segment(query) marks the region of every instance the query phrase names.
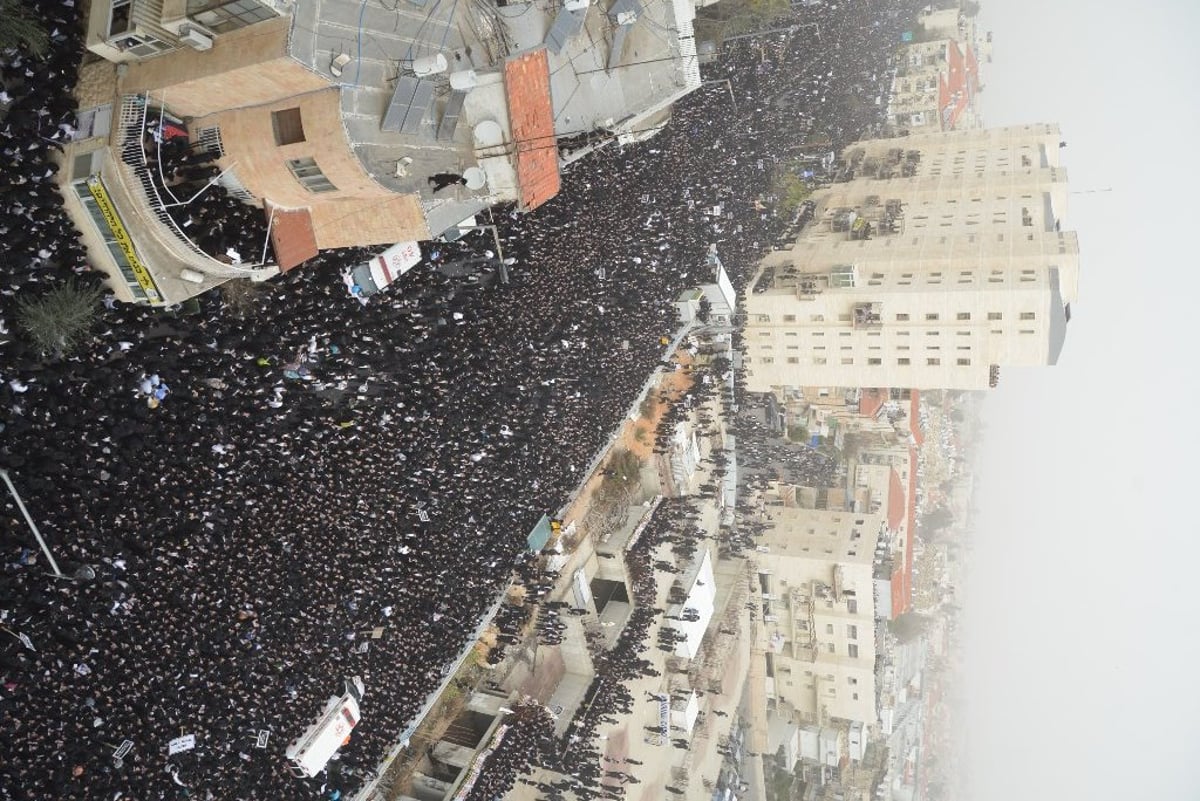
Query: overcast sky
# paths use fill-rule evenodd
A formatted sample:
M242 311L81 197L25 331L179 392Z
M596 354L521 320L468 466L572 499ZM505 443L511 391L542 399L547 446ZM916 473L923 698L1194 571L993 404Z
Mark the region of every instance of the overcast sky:
M982 65L984 119L989 126L1058 120L1069 144L1063 155L1073 193L1063 228L1078 230L1081 254L1080 292L1058 367L1004 371L984 407L988 431L980 468L979 517L968 594L967 636L969 772L973 801L1131 801L1196 801L1200 796L1200 516L1190 503L1200 496L1197 325L1200 320L1200 259L1199 149L1200 3L1196 0L982 0L981 28L994 31L994 62Z

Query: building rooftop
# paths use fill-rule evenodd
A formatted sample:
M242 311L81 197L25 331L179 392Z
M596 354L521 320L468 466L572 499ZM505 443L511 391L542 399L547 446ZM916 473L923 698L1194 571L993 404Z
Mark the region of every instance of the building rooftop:
M695 9L689 0L659 0L644 6L634 0L613 0L575 10L530 3L496 7L486 3L417 5L402 1L393 8L347 0L296 0L288 53L311 71L339 85L343 126L356 156L374 180L398 193L420 193L432 233L437 234L498 200L516 199L524 210L535 208L559 191L557 138L594 132L641 133L641 125L700 83L691 24ZM473 165L485 169L487 185L471 189L456 187L433 195L425 179L438 172L461 174ZM563 27L564 14L580 24Z

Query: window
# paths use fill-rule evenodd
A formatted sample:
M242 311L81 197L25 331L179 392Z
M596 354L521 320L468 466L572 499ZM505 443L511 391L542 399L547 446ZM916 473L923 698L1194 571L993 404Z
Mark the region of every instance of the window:
M957 358L957 366L970 366L971 362L970 358Z
M811 322L824 322L825 319L823 314L813 314L809 316Z
M125 32L130 29L131 0L114 0L110 7L110 18L108 34L111 37Z
M859 649L857 644L852 643L847 646L848 657L849 656L852 658L858 658L859 654Z
M925 317L926 321L937 321L941 318L938 313L934 313L926 313Z
M987 319L990 321L1003 321L1003 314L1000 312L989 312Z
M824 357L814 357L813 362L814 365L826 365L828 360Z
M910 318L909 314L905 313L899 313L895 315L898 322L908 321Z
M832 654L836 652L836 648L834 643L827 644L827 649L828 653Z
M325 177L313 158L304 158L300 159L291 159L286 162L289 169L297 180L307 189L311 192L318 193L332 191L338 189Z
M267 5L263 5L255 0L233 0L227 3L220 0L187 0L187 16L195 20L217 34L225 33L276 17L277 13Z
M792 314L786 314L782 317L784 322L796 322L796 315Z
M879 358L868 358L868 366L878 366L882 364L882 360Z
M911 360L906 357L902 357L897 359L897 364L901 366L908 366L911 364Z
M787 362L790 364L799 364L799 358L792 356L787 357Z
M826 634L831 635L834 633L834 624L830 623L826 625Z
M971 312L958 312L955 318L959 321L971 321Z
M932 357L926 359L927 366L940 366L940 358Z
M856 614L858 611L858 605L856 599L847 599L847 611L851 614Z
M1036 319L1036 314L1033 312L1021 312L1019 319L1023 321Z
M856 625L851 624L847 626L847 637L850 639L857 639L858 630Z
M840 360L842 365L853 365L855 360L851 357L844 357Z
M857 686L859 680L855 677L847 677L848 684L852 686Z
M276 146L288 145L305 141L305 136L303 128L300 109L298 107L271 112L273 130Z

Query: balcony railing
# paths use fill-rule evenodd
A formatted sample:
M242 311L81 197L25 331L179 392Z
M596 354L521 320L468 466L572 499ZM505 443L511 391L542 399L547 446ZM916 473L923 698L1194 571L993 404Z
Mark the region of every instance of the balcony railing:
M165 203L153 178L151 162L145 150L144 143L149 105L146 98L137 95L123 97L120 114L120 125L116 138L116 147L119 157L121 170L132 193L145 203L166 236L185 249L191 258L186 259L187 265L209 274L225 275L249 273L263 265L257 264L232 265L213 258L192 241L168 212L169 204Z

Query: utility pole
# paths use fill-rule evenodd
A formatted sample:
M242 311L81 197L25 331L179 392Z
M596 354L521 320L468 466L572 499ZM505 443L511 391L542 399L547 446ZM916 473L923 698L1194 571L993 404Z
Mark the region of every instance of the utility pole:
M56 578L69 579L72 578L62 573L41 534L26 508L11 479L7 470L0 468L0 479L4 482L47 559Z

